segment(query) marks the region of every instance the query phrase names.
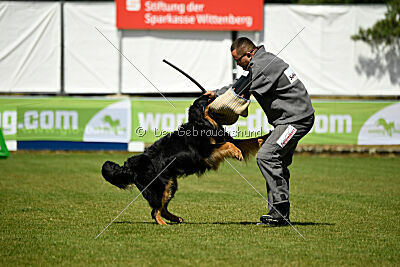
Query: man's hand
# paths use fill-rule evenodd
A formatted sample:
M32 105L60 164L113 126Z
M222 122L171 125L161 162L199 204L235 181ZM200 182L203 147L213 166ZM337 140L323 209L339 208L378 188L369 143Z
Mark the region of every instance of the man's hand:
M205 93L203 94L209 96L209 98L214 98L215 97L215 93L212 91L208 91Z

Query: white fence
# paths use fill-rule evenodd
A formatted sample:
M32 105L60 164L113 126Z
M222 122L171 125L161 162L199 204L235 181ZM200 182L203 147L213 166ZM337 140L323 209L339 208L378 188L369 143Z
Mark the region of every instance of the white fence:
M45 92L54 93L60 91L60 5L56 3L14 2L0 2L0 92Z
M265 7L265 41L267 48L273 52L278 53L288 42L298 32L304 27L304 29L280 54L297 72L306 85L310 93L314 95L400 95L400 55L393 50L378 54L373 52L369 46L362 42L355 42L349 38L357 32L360 26L364 28L370 27L378 20L383 18L387 8L383 5L330 5L326 6L320 5L271 5Z
M198 88L174 70L162 62L164 58L179 66L193 76L207 89L213 89L229 83L232 78L232 60L230 54L231 32L217 31L213 32L201 31L118 31L115 26L115 7L113 2L81 3L64 3L64 69L61 64L61 4L49 2L0 2L0 92L55 93L61 92L61 71L64 75L64 93L76 94L153 93L164 92L199 92ZM294 68L312 95L352 95L356 96L377 95L400 95L400 75L399 71L400 57L398 51L392 50L379 54L375 53L364 43L351 41L350 36L358 31L359 26L369 27L377 20L383 17L386 9L385 5L323 5L267 5L265 9L264 31L260 33L238 33L258 37L268 50L277 54L304 26L303 30L279 55ZM136 66L156 87L152 86L135 68ZM118 48L124 56L119 53Z

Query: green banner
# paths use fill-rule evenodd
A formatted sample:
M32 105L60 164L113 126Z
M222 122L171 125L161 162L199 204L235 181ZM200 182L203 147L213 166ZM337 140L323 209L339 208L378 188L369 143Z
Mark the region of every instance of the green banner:
M55 97L50 97L46 98L0 98L0 124L3 129L3 134L7 140L30 141L42 140L51 141L84 141L85 131L91 119L100 111L119 100L94 100L83 98Z
M187 121L187 111L194 98L179 99L147 98L104 98L46 97L1 97L0 102L0 127L6 140L29 141L39 140L52 141L109 142L118 142L122 143L137 142L151 143L163 136L177 129L179 125ZM396 101L329 101L313 100L316 118L313 129L301 142L305 144L400 144L400 102ZM261 135L273 129L269 124L263 111L257 103L253 101L249 108L249 115L245 118L241 117L237 123L226 128L235 138L244 139Z
M366 125L367 120L376 113L390 106L394 107L391 113L397 115L397 117L386 117L389 115L385 113L381 119L389 124L392 122L395 134L400 128L400 115L399 102L389 101L375 102L377 101L325 101L317 100L312 102L316 113L315 123L313 128L307 136L300 141L304 144L359 144L359 135L363 126L371 128L370 133L375 128L377 135L369 137L371 138L362 144L400 144L400 136L395 135L389 136L384 130L383 126L378 124L379 118L375 121L371 121L370 124ZM150 143L178 127L182 122L186 120L187 109L190 105L192 101L174 101L175 109L168 102L160 100L132 100L133 113L132 114L132 123L133 127L132 136L132 140ZM236 138L243 139L263 135L274 128L269 124L267 118L257 102L253 102L249 107L249 114L247 118L240 117L239 121L235 124L225 128Z

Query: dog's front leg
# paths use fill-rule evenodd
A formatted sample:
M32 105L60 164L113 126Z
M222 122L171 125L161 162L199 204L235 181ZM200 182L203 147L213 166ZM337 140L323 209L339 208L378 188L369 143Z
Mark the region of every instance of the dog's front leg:
M241 150L232 143L228 142L227 142L223 144L214 149L211 155L207 158L206 163L213 169L217 169L219 165L225 158L230 157L235 158L239 160L243 160L243 156Z
M241 150L231 142L225 142L225 143L214 150L211 156L216 157L222 157L221 160L222 160L227 157L230 157L235 158L242 161L243 157Z
M243 156L246 160L251 156L255 155L264 143L267 138L269 135L269 133L266 135L254 138L246 139L239 139L234 140L234 144L240 149L243 155Z

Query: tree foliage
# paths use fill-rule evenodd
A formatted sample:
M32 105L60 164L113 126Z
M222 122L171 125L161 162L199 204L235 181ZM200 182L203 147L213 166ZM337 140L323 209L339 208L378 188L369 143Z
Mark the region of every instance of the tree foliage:
M385 14L385 18L376 22L371 28L366 29L360 28L358 34L353 35L352 39L356 41L360 40L365 42L372 46L377 48L381 46L385 46L384 47L393 45L399 47L400 33L400 0L389 0L387 3L387 11Z

